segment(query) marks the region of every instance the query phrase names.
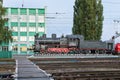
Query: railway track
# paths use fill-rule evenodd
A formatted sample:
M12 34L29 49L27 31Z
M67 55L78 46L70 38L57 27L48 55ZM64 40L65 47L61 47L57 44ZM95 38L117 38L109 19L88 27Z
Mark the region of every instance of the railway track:
M41 58L120 58L120 55L106 54L54 54L56 53L52 54L44 54L36 53L32 56L28 56L30 57Z
M13 59L0 59L0 80L13 80L13 76L15 71L16 64L15 66L15 60Z
M52 74L52 77L56 80L120 80L120 58L41 58L43 59L39 58L35 59L36 58L29 59L32 61L36 64L42 69L46 71L48 73Z
M77 71L73 72L75 71L71 72L67 72L61 73L52 73L54 79L57 80L69 80L67 79L72 80L120 80L120 71L87 71L83 72L79 71L75 72Z

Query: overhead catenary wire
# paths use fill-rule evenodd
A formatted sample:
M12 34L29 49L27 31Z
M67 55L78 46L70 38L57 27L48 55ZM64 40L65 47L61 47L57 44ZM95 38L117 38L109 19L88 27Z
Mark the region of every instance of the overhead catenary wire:
M71 24L71 22L68 22L68 21L73 21L73 15L74 13L73 12L69 12L69 13L62 12L61 14L60 12L55 12L55 13L45 13L49 15L55 14L55 17L54 18L52 17L52 18L46 18L47 21L48 21L48 23L47 24L54 25L54 24L59 24L59 25L62 25L62 24ZM108 25L110 23L110 24L113 24L113 20L119 17L119 15L116 14L120 14L115 12L112 12L111 10L107 12L106 11L102 13L108 13L108 14L113 15L109 17L104 17L104 22L106 23L107 22ZM116 5L117 6L116 4L120 4L120 2L112 2L112 1L102 1L102 3L103 5L107 3L107 4L110 4L110 5ZM55 22L55 23L49 23L49 21L53 21L53 20L56 21L59 20L59 22ZM72 15L72 16L67 17L65 15ZM60 21L66 21L66 23L64 23ZM56 17L56 14L57 16L61 16L61 17ZM117 11L117 9L113 9ZM113 14L115 13L116 15ZM109 5L108 5L109 6ZM65 16L65 17L64 17ZM111 23L112 22L112 23Z
M110 2L106 1L102 1L102 4L113 4L111 5L116 4L120 4L120 2L112 2L108 1Z

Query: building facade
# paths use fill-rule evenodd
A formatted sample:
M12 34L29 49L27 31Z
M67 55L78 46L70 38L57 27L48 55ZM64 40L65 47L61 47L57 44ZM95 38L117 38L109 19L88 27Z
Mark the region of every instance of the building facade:
M39 34L41 37L44 33L45 35L45 8L6 8L6 16L5 16L8 20L8 22L4 25L7 26L14 32L12 32L13 42L11 43L9 48L13 51L19 51L17 52L24 51L28 51L26 50L32 48L32 46L34 42L34 36L36 33L40 33Z

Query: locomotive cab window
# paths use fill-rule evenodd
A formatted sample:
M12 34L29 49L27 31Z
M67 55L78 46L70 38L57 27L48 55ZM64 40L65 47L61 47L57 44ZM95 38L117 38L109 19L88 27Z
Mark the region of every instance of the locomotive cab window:
M113 48L113 43L107 43L107 48L110 50L114 49Z

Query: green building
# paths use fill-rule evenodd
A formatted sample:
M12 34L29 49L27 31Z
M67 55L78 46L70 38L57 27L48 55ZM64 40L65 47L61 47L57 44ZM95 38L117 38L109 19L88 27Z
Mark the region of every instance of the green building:
M8 20L8 22L4 25L7 26L11 29L12 29L13 33L12 32L13 36L13 41L10 45L9 49L12 49L10 50L20 52L23 51L28 51L26 50L32 48L34 41L34 36L36 33L40 33L39 34L41 37L45 32L45 8L6 8L6 16L5 16Z

